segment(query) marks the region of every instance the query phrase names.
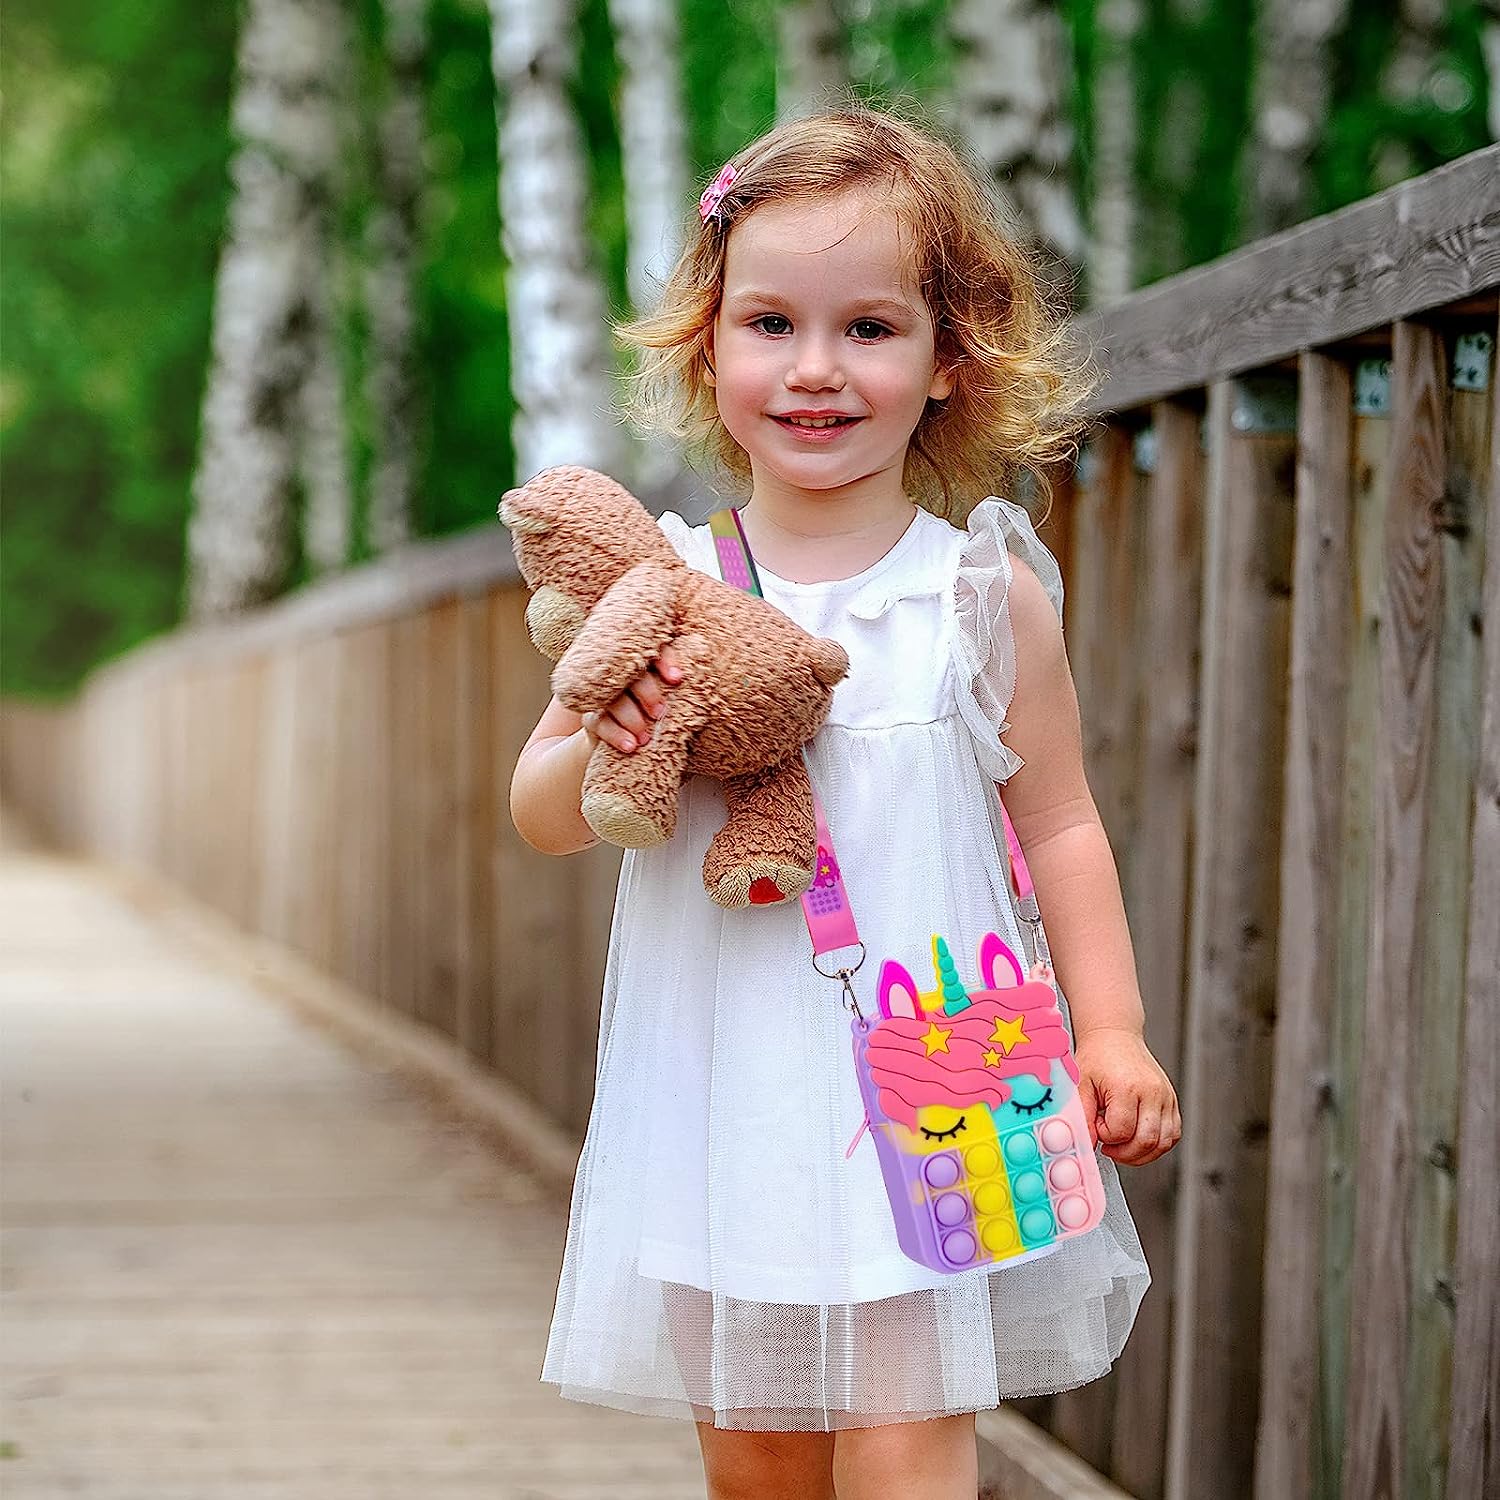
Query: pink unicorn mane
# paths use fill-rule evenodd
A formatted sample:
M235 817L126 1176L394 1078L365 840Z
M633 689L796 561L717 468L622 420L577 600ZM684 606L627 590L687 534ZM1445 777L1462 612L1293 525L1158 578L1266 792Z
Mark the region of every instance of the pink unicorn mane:
M1075 1084L1078 1075L1052 985L1036 978L1016 987L975 991L968 1006L950 1015L937 1011L922 1017L886 1015L870 1033L866 1053L882 1112L915 1130L918 1108L935 1104L961 1111L980 1102L999 1109L1011 1096L1010 1080L1027 1073L1045 1087L1050 1079L1052 1061L1061 1059ZM933 1026L949 1035L928 1055Z

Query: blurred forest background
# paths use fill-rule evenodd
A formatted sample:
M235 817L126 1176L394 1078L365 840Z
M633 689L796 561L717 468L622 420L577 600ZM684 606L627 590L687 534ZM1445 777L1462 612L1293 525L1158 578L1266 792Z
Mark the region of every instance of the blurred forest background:
M549 461L592 462L662 492L691 483L670 454L640 449L603 413L620 363L606 323L646 303L705 183L734 151L778 118L848 86L877 102L911 100L968 142L1009 197L1018 229L1067 274L1077 306L1097 305L1299 220L1331 210L1491 142L1500 133L1498 0L640 0L135 0L10 0L1 22L0 526L0 692L38 697L66 694L92 666L185 619L221 616L418 538L492 524L500 490Z

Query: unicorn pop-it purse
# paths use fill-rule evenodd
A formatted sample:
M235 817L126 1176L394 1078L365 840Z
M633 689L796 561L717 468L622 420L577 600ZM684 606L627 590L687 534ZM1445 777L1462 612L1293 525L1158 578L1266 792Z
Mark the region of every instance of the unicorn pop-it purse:
M948 1273L1032 1258L1098 1226L1106 1201L1077 1087L1079 1074L1058 1002L1031 880L1007 813L1001 809L1019 912L1033 932L1038 958L1028 974L1006 943L992 932L981 941L977 957L982 988L966 988L944 938L931 939L936 989L921 993L907 968L893 959L883 963L878 982L879 1019L864 1016L851 983L865 957L816 787L813 794L818 843L815 879L801 899L818 973L840 982L851 1023L854 1062L867 1115L845 1156L852 1154L867 1127L872 1133L901 1251L927 1268ZM760 595L759 581L737 512L724 509L709 521L724 580ZM827 970L818 961L831 952L859 949L854 965Z

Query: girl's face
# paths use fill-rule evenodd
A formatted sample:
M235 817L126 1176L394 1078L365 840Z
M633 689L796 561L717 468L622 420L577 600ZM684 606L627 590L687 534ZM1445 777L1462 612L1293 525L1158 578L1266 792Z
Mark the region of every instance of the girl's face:
M952 391L953 376L936 368L932 315L914 282L895 216L867 194L856 190L829 200L763 205L731 230L726 253L723 293L709 351L719 414L727 430L749 456L755 488L770 484L807 495L900 489L908 443L929 398L943 399Z

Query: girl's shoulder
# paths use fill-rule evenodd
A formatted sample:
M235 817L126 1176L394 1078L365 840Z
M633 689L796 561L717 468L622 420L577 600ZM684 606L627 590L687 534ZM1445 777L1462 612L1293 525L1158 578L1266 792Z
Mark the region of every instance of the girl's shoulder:
M1060 622L1063 615L1063 583L1060 568L1052 553L1038 535L1026 507L1001 497L990 497L976 505L968 517L967 530L959 552L957 578L960 595L977 595L981 601L981 612L993 615L1008 602L1013 588L1034 595L1039 589Z

